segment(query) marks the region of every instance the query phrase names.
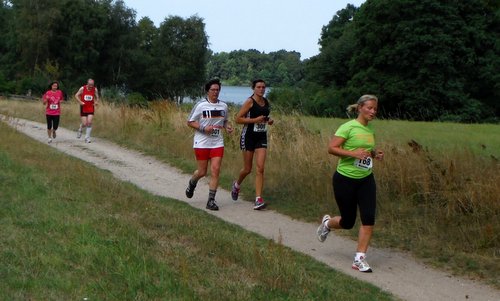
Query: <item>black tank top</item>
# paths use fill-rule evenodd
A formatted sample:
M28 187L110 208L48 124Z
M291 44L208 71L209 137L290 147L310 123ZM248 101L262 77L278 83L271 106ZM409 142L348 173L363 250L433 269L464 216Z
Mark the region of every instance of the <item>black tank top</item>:
M247 114L247 117L254 118L264 115L265 116L269 116L270 112L270 108L268 100L266 98L262 98L264 99L264 106L259 105L253 97L249 97L253 100L253 104L252 106Z
M247 117L251 118L255 118L261 116L269 116L270 112L270 107L269 102L266 98L262 98L264 99L264 106L259 105L253 97L254 96L249 97L252 99L253 103L252 107L251 107L246 116ZM254 123L250 123L252 124L247 124L248 126L248 132L254 133ZM266 135L265 131L263 134Z

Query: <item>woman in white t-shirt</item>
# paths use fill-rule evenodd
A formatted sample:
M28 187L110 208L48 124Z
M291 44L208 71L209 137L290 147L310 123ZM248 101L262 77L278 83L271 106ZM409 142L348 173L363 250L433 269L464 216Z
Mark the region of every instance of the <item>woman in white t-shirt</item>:
M218 210L219 208L215 201L215 197L218 185L220 169L224 152L224 143L222 131L225 130L229 133L233 133L233 129L228 120L228 107L226 103L218 99L221 87L220 80L211 80L205 86L205 91L208 93L206 98L196 103L191 112L188 118L187 125L196 130L193 141L193 145L194 151L198 165L189 182L186 191L186 195L189 199L193 196L198 180L206 175L209 161L210 165L211 176L209 186L209 194L206 208L210 210Z

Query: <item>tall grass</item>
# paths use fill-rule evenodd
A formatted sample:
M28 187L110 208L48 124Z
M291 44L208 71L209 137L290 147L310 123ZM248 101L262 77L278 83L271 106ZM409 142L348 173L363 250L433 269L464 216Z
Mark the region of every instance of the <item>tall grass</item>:
M378 186L378 217L373 243L378 246L392 247L410 251L436 265L451 269L457 273L484 279L496 286L500 286L496 272L500 267L500 218L500 175L497 171L499 167L500 125L473 125L442 123L426 123L380 120L375 122L378 145L386 154L384 162L377 163L374 171ZM325 213L336 213L336 207L332 194L331 175L335 169L337 159L327 154L327 144L335 129L346 120L304 117L299 115L284 115L277 113L272 116L276 120L269 133L270 145L266 164L264 196L272 209L306 221L317 221ZM189 107L180 107L160 101L145 110L106 105L100 107L95 120L95 134L157 156L173 163L189 173L194 170L195 164L192 152L192 130L185 125ZM241 153L238 148L240 126L233 135L226 135L226 150L223 162L221 186L228 188L242 166ZM10 104L2 103L3 112L30 115L29 105ZM243 195L249 199L253 198L253 177L249 176L243 186ZM351 230L348 235L356 236L356 230ZM231 116L236 113L237 108L231 108Z
M0 123L0 177L3 186L0 192L0 300L375 300L392 300L390 295L369 284L354 280L333 270L309 257L223 221L203 211L194 209L183 202L154 196L113 178L109 174L17 133L6 125Z

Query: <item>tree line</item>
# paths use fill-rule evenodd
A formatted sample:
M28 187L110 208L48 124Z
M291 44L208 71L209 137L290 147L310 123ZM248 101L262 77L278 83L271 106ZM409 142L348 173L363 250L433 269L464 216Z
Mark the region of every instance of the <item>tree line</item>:
M273 89L275 102L317 115L332 116L345 116L345 108L363 94L374 94L380 97L379 114L384 117L418 120L443 120L465 122L497 122L500 115L499 99L500 95L500 2L491 0L450 1L428 0L367 0L360 8L350 5L337 12L330 22L323 27L319 44L321 48L318 55L304 62L305 76L302 82L289 89Z
M379 115L385 118L471 122L497 122L500 115L500 105L497 100L500 96L500 2L491 0L451 1L427 0L368 0L359 7L350 4L336 13L328 24L324 26L319 41L320 53L312 58L300 61L300 53L281 51L265 54L255 50L241 50L211 55L208 65L208 73L212 76L219 77L231 84L247 84L250 80L258 77L263 78L273 87L269 97L274 103L286 109L319 116L329 116L346 117L345 108L356 101L362 94L374 94L380 97Z
M41 94L52 78L60 80L63 88L74 91L91 76L103 90L118 96L132 93L148 99L166 99L181 102L184 96L196 97L203 93L201 87L208 78L218 78L229 85L246 85L256 78L264 78L273 88L269 97L277 106L319 116L345 116L345 107L354 102L360 95L370 93L380 97L379 113L382 117L418 120L445 120L465 122L497 122L500 114L499 96L500 92L500 2L493 0L450 1L428 0L368 0L359 7L349 5L334 14L330 22L324 26L319 41L320 53L311 58L302 61L298 52L281 50L264 54L255 49L216 53L210 52L203 19L197 16L187 18L168 16L157 28L147 16L136 22L136 12L119 0L0 0L0 93L24 93L28 90Z
M124 1L100 0L1 0L0 5L0 53L0 91L4 93L25 93L28 89L38 94L43 93L51 79L59 79L62 87L74 91L90 77L94 78L99 86L119 94L136 92L148 98L161 98L181 101L183 96L200 95L200 88L206 77L206 67L210 54L208 48L208 40L203 19L195 16L184 19L177 16L167 17L157 28L147 16L136 22L136 11L125 6Z
M24 93L29 90L36 94L42 94L51 80L59 79L62 87L74 91L90 77L94 78L99 86L115 97L125 94L153 99L159 98L182 102L183 97L196 97L203 93L201 87L208 78L220 77L226 84L247 85L255 78L261 77L277 85L290 85L304 77L300 53L282 50L266 54L255 50L212 53L208 47L208 38L205 32L205 25L202 18L195 16L185 19L175 16L169 16L157 28L147 16L136 22L136 13L133 9L126 7L123 1L101 0L14 0L8 1L2 0L0 8L0 22L2 26L0 33L0 93Z
M213 54L210 58L207 69L209 78L218 78L223 79L225 84L240 86L247 86L254 80L258 78L265 79L268 85L275 86L292 86L303 79L304 75L304 67L300 57L300 52L281 50L266 54L254 49L248 50L237 50L229 52L222 52Z

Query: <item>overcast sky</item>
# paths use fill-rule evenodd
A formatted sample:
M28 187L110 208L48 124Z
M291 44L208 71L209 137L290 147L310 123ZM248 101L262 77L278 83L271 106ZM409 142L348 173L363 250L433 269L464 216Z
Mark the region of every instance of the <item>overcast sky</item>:
M209 48L215 52L228 52L241 49L245 50L254 49L267 53L283 49L290 51L297 51L301 53L301 59L306 59L319 53L318 41L320 37L322 27L329 22L338 10L345 8L348 3L360 6L365 0L257 0L249 1L227 0L124 0L127 7L134 9L137 13L137 20L145 16L149 17L157 26L167 17L171 15L185 18L196 15L204 19L206 33L209 37Z

